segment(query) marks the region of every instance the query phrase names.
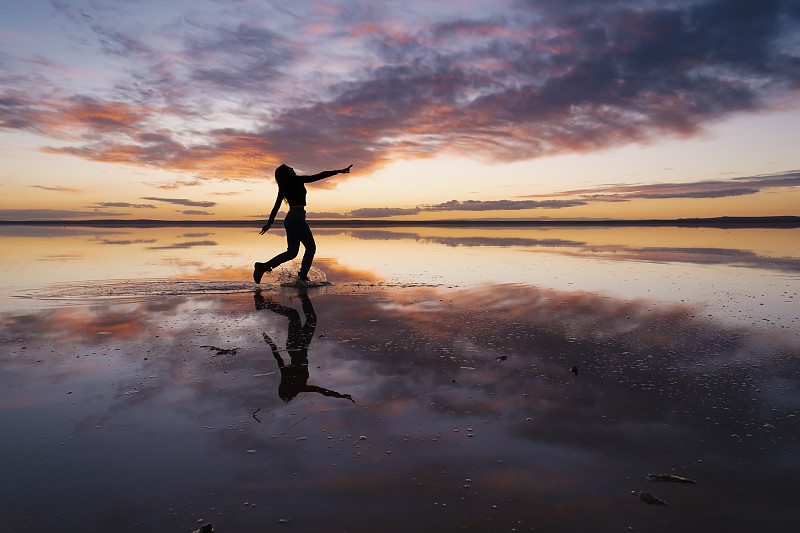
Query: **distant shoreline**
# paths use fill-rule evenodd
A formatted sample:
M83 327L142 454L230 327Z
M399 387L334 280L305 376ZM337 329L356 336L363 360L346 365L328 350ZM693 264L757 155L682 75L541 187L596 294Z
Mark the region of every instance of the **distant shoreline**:
M454 219L432 220L370 220L308 219L311 224L318 227L475 227L579 227L584 226L603 227L624 226L664 227L771 228L800 228L800 216L771 216L769 217L725 217L670 219L608 220L524 220L502 219L480 219L458 220ZM142 219L124 220L106 219L94 220L54 220L0 221L0 226L22 225L33 226L138 227L259 227L263 221L259 220L217 220L213 221L197 220L182 220L178 221Z

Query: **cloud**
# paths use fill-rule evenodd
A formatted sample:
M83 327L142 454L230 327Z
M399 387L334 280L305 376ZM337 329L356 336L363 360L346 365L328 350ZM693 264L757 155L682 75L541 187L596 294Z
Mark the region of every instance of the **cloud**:
M441 211L514 211L536 209L558 209L586 205L597 202L623 202L640 199L719 198L754 194L766 189L800 187L800 170L785 173L732 178L728 180L712 180L684 183L666 183L602 186L591 188L560 191L544 195L531 195L524 198L549 198L542 200L493 200L487 201L465 200L452 200L437 204L423 205L412 208L398 208L384 207L362 208L351 211L347 216L353 218L381 218ZM561 197L575 197L567 199Z
M0 228L0 234L4 237L27 238L35 237L40 238L65 237L86 236L97 237L101 235L110 235L123 233L127 232L112 230L101 230L97 228L87 229L79 229L54 225L40 226L18 225L2 225Z
M742 184L746 184L762 188L791 187L800 186L800 170L796 170L775 174L733 178L733 181Z
M201 210L182 210L181 213L185 215L213 215L213 213Z
M739 177L728 180L709 180L686 183L664 183L604 186L588 189L580 189L557 192L546 196L550 197L569 196L578 196L589 201L625 201L635 199L717 198L748 195L754 194L766 189L800 187L800 171L792 171L780 174Z
M45 209L0 209L0 219L5 220L26 220L49 219L72 218L97 217L99 211L88 211ZM126 215L129 213L113 212L101 212L106 216L121 216Z
M347 216L353 218L383 218L395 216L412 215L426 212L449 211L466 211L470 212L483 211L513 211L535 209L555 209L582 205L586 205L587 201L570 199L571 200L502 200L484 201L468 200L464 201L454 200L437 204L423 205L412 208L379 207L369 208L360 208L349 212Z
M148 200L168 203L178 205L188 206L193 207L212 207L216 205L216 202L206 201L195 201L186 199L176 198L145 197L142 197L142 199Z
M436 47L451 38L458 42L477 25L472 21L431 25L422 32L404 34L402 41L383 34L382 63L369 77L342 84L341 92L331 101L290 110L272 122L270 129L261 132L282 154L293 151L286 141L304 138L316 147L335 134L349 147L356 146L373 155L370 162L378 164L380 155L395 152L420 155L448 151L505 161L569 151L588 151L625 143L640 142L665 133L692 134L706 122L737 111L751 110L765 105L772 91L796 86L799 74L793 51L778 46L786 6L774 1L751 8L734 2L715 2L691 6L634 10L624 3L582 4L575 8L538 10L534 2L522 19L537 15L556 25L551 31L528 32L526 37L507 19L493 22L494 33L482 30L484 37L455 50ZM754 17L758 23L753 40L725 37L749 26Z
M186 249L196 247L215 246L218 244L214 241L191 241L187 242L174 243L170 245L161 246L153 247L148 247L148 249L155 250L178 249Z
M126 202L103 202L96 204L96 208L155 208L155 206L151 204L134 204Z
M422 210L418 207L413 208L361 208L353 210L349 214L350 217L359 218L380 218L403 215L412 215L417 214Z
M329 212L307 212L307 218L333 219L347 218L349 216L341 213ZM266 219L269 217L265 215L258 218L262 218Z
M155 186L163 190L174 190L190 186L198 186L204 183L202 179L195 178L193 179L174 179L169 182L156 185ZM220 194L218 193L211 193L214 194Z
M108 24L105 20L115 20L126 17L127 13L119 9L115 3L93 3L92 5L74 6L64 0L51 0L51 5L58 13L79 26L89 28L95 40L94 44L100 47L103 54L111 56L128 57L138 55L152 55L152 50L133 34L135 30L127 31L117 29Z
M121 245L144 244L151 244L157 241L156 239L147 239L125 240L108 240L104 239L99 242L106 245Z
M689 191L679 194L673 192L653 193L641 193L635 197L646 199L681 198L717 198L735 196L740 196L753 194L759 191L759 189L751 188L730 188L728 189L721 189L709 191Z
M586 152L673 135L696 135L706 124L734 114L769 108L800 89L800 58L793 38L800 30L800 15L793 1L705 0L660 3L545 1L497 2L490 11L479 3L460 10L400 9L389 2L358 10L345 3L333 10L309 9L308 21L276 8L268 14L242 2L223 12L194 10L190 15L143 29L125 22L126 4L54 4L65 22L88 34L85 47L116 62L113 72L94 89L79 84L80 76L45 60L34 73L27 58L9 56L0 86L0 128L27 130L61 142L44 150L93 160L194 173L197 179L253 179L283 161L301 163L314 171L352 162L366 172L399 157L423 157L445 152L494 161L512 161L568 152ZM716 194L747 194L747 186Z
M199 37L191 37L185 41L184 60L189 62L191 66L190 74L192 81L214 88L224 87L226 91L240 91L248 94L260 91L282 77L281 68L289 65L296 56L288 42L280 35L260 25L243 21L235 26L221 25L211 29L207 34Z
M83 191L77 189L60 186L49 186L35 185L31 185L31 187L49 191L56 192L78 193Z
M0 43L7 42L32 42L35 40L27 35L21 33L10 31L0 30Z
M517 210L546 208L548 209L570 207L582 205L586 205L586 202L581 200L544 200L540 201L532 200L504 200L484 201L468 200L464 201L453 200L438 204L422 206L422 210L429 211L480 211L503 210Z
M5 111L0 119L0 128L27 130L57 139L82 141L87 143L121 135L132 137L144 135L143 130L149 126L148 119L159 114L159 110L121 101L105 100L97 97L77 95L59 99L50 98L42 102L35 88L25 92L15 89L6 89L0 96L0 110ZM76 154L82 150L76 148ZM146 136L139 138L146 140Z

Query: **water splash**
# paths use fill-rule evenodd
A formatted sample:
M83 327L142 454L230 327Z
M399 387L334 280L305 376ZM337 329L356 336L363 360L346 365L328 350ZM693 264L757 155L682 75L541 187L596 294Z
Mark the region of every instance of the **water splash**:
M308 273L308 281L303 281L299 280L298 275L300 268L300 262L292 262L283 264L275 271L278 276L277 282L282 286L308 286L313 287L326 285L330 285L326 275L322 270L312 266Z

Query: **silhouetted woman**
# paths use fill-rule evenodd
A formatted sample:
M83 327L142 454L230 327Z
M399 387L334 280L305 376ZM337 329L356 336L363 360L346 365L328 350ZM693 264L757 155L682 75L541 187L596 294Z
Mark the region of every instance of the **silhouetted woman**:
M305 249L298 278L304 281L309 281L307 276L312 263L316 248L313 236L305 218L306 194L305 183L315 182L342 173L349 173L352 165L340 170L325 171L311 176L300 176L295 173L294 169L282 163L275 171L275 178L278 185L278 194L268 221L262 228L260 234L264 234L272 225L282 201L286 202L289 207L289 211L284 220L287 240L287 250L264 263L260 262L255 263L253 276L255 283L260 283L263 274L270 271L285 262L293 259L298 255L300 242Z

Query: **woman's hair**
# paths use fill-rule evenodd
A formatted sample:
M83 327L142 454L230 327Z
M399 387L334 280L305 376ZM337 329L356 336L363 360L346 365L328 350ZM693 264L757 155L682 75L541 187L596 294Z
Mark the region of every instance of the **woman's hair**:
M279 186L279 187L283 185L287 179L293 177L295 174L292 168L285 164L281 164L275 171L275 178Z
M285 190L289 180L296 176L295 172L292 168L285 164L281 164L275 171L275 178L279 188L279 190ZM288 204L288 199L284 197L284 203Z

